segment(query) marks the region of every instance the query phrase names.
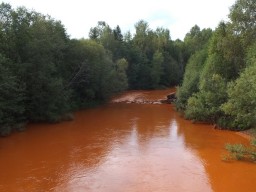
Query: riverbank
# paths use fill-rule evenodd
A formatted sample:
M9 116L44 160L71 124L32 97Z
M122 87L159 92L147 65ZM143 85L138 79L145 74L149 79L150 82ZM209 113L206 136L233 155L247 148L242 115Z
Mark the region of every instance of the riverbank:
M256 127L246 130L238 132L237 133L237 134L242 136L250 140L255 139L256 139Z

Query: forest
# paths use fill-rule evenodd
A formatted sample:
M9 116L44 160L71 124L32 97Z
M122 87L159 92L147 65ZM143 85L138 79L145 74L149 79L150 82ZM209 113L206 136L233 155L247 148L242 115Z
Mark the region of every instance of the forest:
M72 112L77 110L96 105L105 101L114 94L129 89L154 89L168 87L176 85L181 81L185 64L189 54L184 52L183 42L179 41L175 42L171 40L169 30L161 28L154 30L150 29L146 21L140 20L135 25L136 32L133 36L129 31L123 35L119 26L112 29L105 21L99 21L97 25L91 28L88 39L70 39L62 23L50 17L34 11L30 11L23 7L13 9L10 4L2 3L0 7L0 87L0 135L7 135L16 130L23 130L27 122L57 122L72 119Z
M253 126L256 121L256 0L237 0L230 10L228 22L221 21L215 31L209 28L203 29L196 25L188 32L183 40L172 40L168 29L160 27L153 30L146 21L140 20L134 25L136 33L127 32L123 33L118 25L113 29L105 21L100 21L89 30L88 39L71 39L62 23L46 15L20 7L14 10L11 5L6 3L0 3L0 135L4 136L8 135L13 131L22 131L28 122L57 122L72 119L72 112L81 109L96 105L106 101L114 94L129 89L162 89L173 86L178 86L177 93L176 109L188 119L213 123L220 127L235 130L242 130Z
M235 4L230 9L229 18L228 22L221 21L209 40L204 46L198 49L192 54L187 63L183 80L182 85L178 87L177 96L176 108L184 114L185 118L195 121L201 121L211 123L222 129L239 130L244 130L256 125L256 0L237 0ZM195 36L202 36L199 30Z

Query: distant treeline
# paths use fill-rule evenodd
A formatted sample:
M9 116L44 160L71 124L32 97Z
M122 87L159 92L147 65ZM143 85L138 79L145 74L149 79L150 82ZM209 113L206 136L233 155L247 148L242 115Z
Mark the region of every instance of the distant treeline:
M230 10L229 17L230 21L226 22L221 22L215 30L207 43L197 49L193 48L195 52L189 59L185 72L182 84L178 89L176 106L178 110L184 112L186 118L196 121L201 121L213 123L220 127L235 130L242 130L256 125L256 0L237 0ZM196 27L192 29L193 37L199 46L204 33Z
M186 62L194 50L188 49L182 40L172 41L168 30L161 28L154 30L150 29L148 23L142 20L135 24L136 33L132 35L129 31L123 35L118 25L113 29L106 23L102 21L90 29L89 39L70 39L63 25L49 16L28 10L24 7L13 9L10 4L0 3L0 135L8 135L13 130L22 130L27 122L56 122L71 118L70 112L106 101L112 94L128 89L152 89L168 87L179 84L182 78Z

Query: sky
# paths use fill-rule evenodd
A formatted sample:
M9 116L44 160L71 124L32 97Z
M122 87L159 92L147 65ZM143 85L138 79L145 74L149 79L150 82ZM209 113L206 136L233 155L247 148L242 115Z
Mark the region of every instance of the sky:
M134 34L134 24L142 19L148 22L150 28L155 29L158 27L162 27L170 30L171 40L182 39L196 23L201 29L206 28L210 28L215 29L221 20L228 21L229 8L234 4L236 0L124 0L53 0L3 0L3 2L11 4L13 8L24 6L30 10L34 10L43 14L48 14L53 18L62 22L71 38L88 38L90 28L96 26L98 21L105 21L112 29L118 25L119 25L123 34L129 30Z

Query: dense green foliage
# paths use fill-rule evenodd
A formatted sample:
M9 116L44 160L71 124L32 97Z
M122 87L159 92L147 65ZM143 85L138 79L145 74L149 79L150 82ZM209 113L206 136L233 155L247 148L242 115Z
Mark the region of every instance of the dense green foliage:
M176 92L177 97L176 106L179 111L182 111L186 109L187 102L190 97L195 93L199 91L199 84L200 74L204 65L205 61L207 57L207 52L204 48L203 50L198 51L191 56L186 67L186 68L183 81L182 86L177 88L177 94Z
M198 121L204 121L216 124L221 127L236 130L240 130L248 128L255 125L256 121L256 60L256 8L256 4L254 0L237 0L235 4L231 7L229 16L230 20L228 23L221 22L214 32L211 38L206 39L206 46L196 47L191 45L189 50L192 54L187 65L182 85L178 88L176 105L177 109L185 113L186 118ZM203 42L197 39L199 46ZM199 29L195 28L197 32L200 33Z
M38 121L56 122L65 119L70 112L105 101L115 93L128 89L153 89L169 87L180 84L183 78L182 84L177 90L176 108L183 112L188 119L210 122L226 128L239 130L248 128L256 123L256 78L256 22L256 4L254 0L237 0L230 10L229 22L221 22L215 31L208 29L200 29L196 24L186 35L183 41L179 40L171 41L169 29L159 28L152 30L146 21L140 20L135 25L135 35L128 32L123 35L119 25L112 29L105 21L99 21L97 26L91 28L88 39L70 39L63 25L50 17L21 7L14 10L9 4L1 3L0 8L0 123L0 135L7 135L13 130L21 130L25 122Z
M226 115L230 116L231 120L228 125L232 128L241 130L256 124L256 60L255 58L255 62L250 66L245 69L237 80L233 82L230 82L228 88L227 92L228 94L228 101L221 106L221 108L224 112Z
M70 39L63 25L58 21L34 11L30 11L23 7L14 10L9 4L1 3L0 8L0 129L0 135L7 135L13 130L21 130L26 122L36 122L41 121L56 122L67 118L69 113L74 110L90 106L105 101L115 93L128 89L154 89L178 84L182 77L185 57L183 42L179 41L172 41L167 29L159 28L155 30L150 29L147 22L141 21L135 24L136 33L132 36L130 31L123 35L119 26L112 29L105 21L100 21L96 27L92 27L89 34L89 39Z
M0 112L0 116L1 134L4 135L8 134L8 132L10 132L12 127L15 126L15 128L19 128L19 124L25 121L26 120L24 114L23 116L25 109L23 103L25 99L25 89L24 85L19 83L17 78L10 71L7 66L11 65L10 64L8 60L1 55L0 56L0 70L1 72L0 77L0 81L4 83L0 83L0 107L1 105Z

